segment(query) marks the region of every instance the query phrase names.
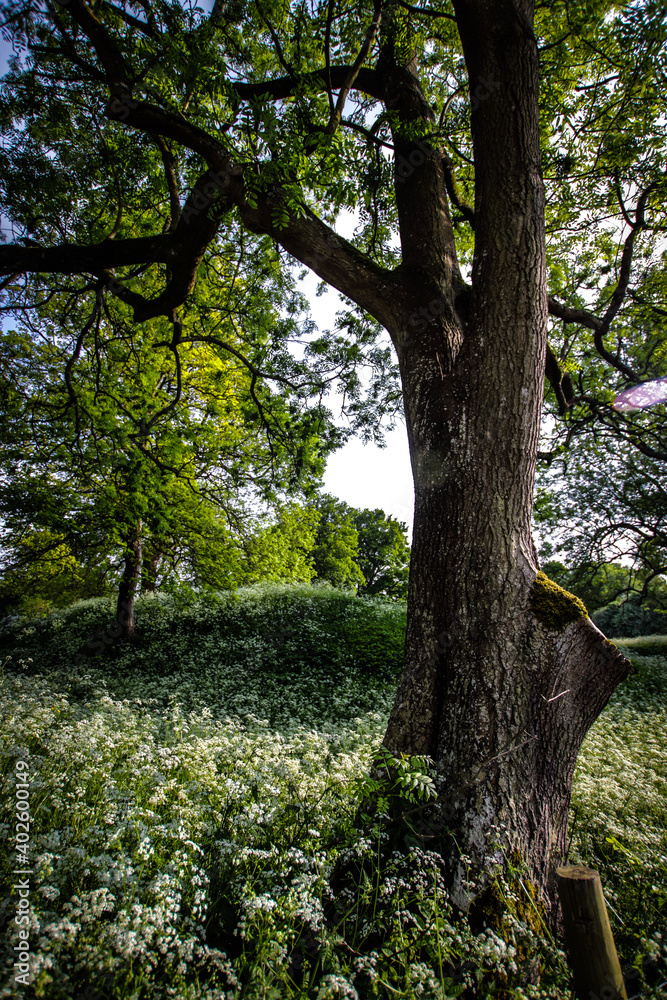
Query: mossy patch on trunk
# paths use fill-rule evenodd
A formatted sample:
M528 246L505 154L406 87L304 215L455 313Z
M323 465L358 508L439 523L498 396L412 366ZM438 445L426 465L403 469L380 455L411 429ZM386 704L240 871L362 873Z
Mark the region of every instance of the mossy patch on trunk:
M536 618L549 629L556 631L562 631L568 624L588 615L586 608L581 600L552 581L540 570L533 585L530 598L530 606Z

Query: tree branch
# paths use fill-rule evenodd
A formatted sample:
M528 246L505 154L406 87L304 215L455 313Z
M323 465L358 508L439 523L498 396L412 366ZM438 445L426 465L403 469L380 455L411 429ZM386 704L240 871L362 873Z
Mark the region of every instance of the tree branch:
M250 83L234 82L232 86L241 101L249 101L261 98L276 100L282 100L291 96L302 87L307 88L315 86L322 91L326 91L329 85L331 89L338 89L344 86L353 68L348 65L326 68L294 77L286 76L259 83ZM362 66L356 74L351 88L361 91L381 101L383 94L381 82L376 70Z
M135 100L125 93L120 96L113 96L107 106L106 113L110 119L121 122L148 134L174 140L181 145L201 155L209 165L220 170L230 169L230 159L223 145L203 129L190 123L181 116L164 110L156 105Z
M398 0L398 5L411 12L430 17L446 19L456 23L456 17L452 14L447 12L423 8L407 3L406 0Z
M169 193L170 207L170 220L169 231L172 232L177 228L181 215L180 197L178 187L178 182L175 167L175 159L168 147L162 136L158 136L156 140L162 159L164 167L166 181Z
M550 297L548 301L550 314L560 318L567 323L576 323L593 330L596 350L605 361L632 381L639 382L641 378L635 371L606 349L602 340L608 333L612 323L618 313L628 291L636 236L645 226L645 210L648 199L656 184L651 184L643 191L637 202L634 223L630 218L625 208L618 187L617 194L624 217L630 226L630 232L625 239L618 282L602 319L583 309L570 309Z
M279 203L280 190L267 195L255 210L245 205L241 207L241 217L246 226L253 232L269 235L291 255L309 267L325 281L356 302L363 309L372 315L389 330L395 328L397 319L397 295L401 290L396 274L383 268L335 232L307 208L299 215L291 214L288 225L281 228L274 220L276 207Z
M562 416L569 411L573 401L573 394L566 391L571 388L571 381L567 384L556 356L547 342L546 365L546 376L556 396L560 416Z
M62 244L50 247L7 245L0 246L0 275L25 273L51 273L55 274L94 273L129 265L157 262L167 263L172 253L172 235L159 235L119 240L106 240L100 243L86 246L71 244Z
M341 120L344 107L348 95L357 78L370 50L377 33L380 24L382 13L382 3L376 0L374 8L374 17L367 31L362 45L353 65L342 84L337 101L326 131L331 134L335 132Z
M73 19L79 26L91 43L102 66L108 83L112 90L121 89L129 92L130 88L129 82L131 77L120 50L101 22L83 0L68 0L67 8Z
M147 23L135 17L121 7L106 0L106 5L124 21L129 26L135 28L150 38L157 38L161 36L154 26Z
M473 207L468 203L464 199L461 195L453 171L453 163L451 159L447 154L443 154L442 160L442 164L448 196L453 204L470 225L473 230L475 229L475 215Z

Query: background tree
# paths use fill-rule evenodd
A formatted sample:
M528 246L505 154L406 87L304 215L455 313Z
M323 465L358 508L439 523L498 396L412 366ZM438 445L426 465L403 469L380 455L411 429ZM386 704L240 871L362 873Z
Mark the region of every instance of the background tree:
M260 528L248 538L240 540L241 558L239 568L239 583L249 584L261 581L278 582L310 582L315 573L312 555L316 544L317 534L318 513L314 509L292 503L279 506L272 524Z
M55 294L46 308L41 306L36 330L24 321L22 332L3 335L0 345L3 361L2 390L5 403L2 418L5 481L0 489L7 566L15 585L22 583L21 568L53 563L55 553L65 560L60 576L77 568L81 584L87 577L82 568L106 558L105 580L114 579L118 592L117 622L125 635L132 632L134 599L141 581L145 589L155 589L160 568L178 581L187 562L195 581L210 579L215 561L217 586L237 580L242 570L230 568L233 530L246 523L251 504L274 502L281 492L312 488L321 473L323 453L338 440L323 411L314 408L299 416L296 392L270 393L234 355L210 343L180 342L183 330L175 323L174 337L157 347L125 318L122 303L107 304L101 295L86 323L76 306L68 306ZM259 325L267 318L256 309L244 318ZM112 569L120 558L120 574Z
M530 525L545 370L560 409L572 406L575 383L562 348L547 344L555 328L627 380L638 374L626 360L624 308L662 309L656 236L664 225L664 128L659 99L666 61L662 7L651 0L630 4L548 2L457 0L434 8L377 0L371 10L329 0L313 6L215 3L210 14L174 3L110 4L71 0L61 9L13 0L4 6L6 31L30 56L12 67L0 113L5 128L3 210L13 226L12 244L0 249L9 309L28 308L51 282L73 281L78 294L100 280L147 325L178 310L185 324L197 275L212 275L225 242L248 240L263 261L277 260L266 281L277 280L281 253L306 265L347 297L354 320L317 348L381 373L371 383L371 405L396 405L397 392L379 328L388 332L397 358L415 486L415 511L404 669L384 742L391 751L433 756L440 799L428 816L430 845L441 850L462 903L466 903L460 852L481 864L497 858L497 843L524 856L539 891L550 892L554 865L563 859L573 769L581 741L629 666L590 623L581 605L539 576ZM331 226L341 209L358 205L361 218L353 241L344 240ZM629 422L624 432L638 447L655 445ZM578 293L580 267L588 268L591 295ZM591 419L613 419L606 408L588 403ZM259 260L244 258L245 273L261 273ZM231 277L220 271L216 294L223 296Z
M358 552L357 561L364 576L365 583L360 589L360 593L403 599L407 597L410 551L406 538L407 526L393 518L380 509L371 510L366 509L354 512L354 521L358 534Z
M589 609L594 611L610 603L631 599L652 607L664 607L667 564L667 494L664 481L665 463L643 454L622 438L602 433L596 443L591 436L582 436L574 453L568 448L550 465L540 473L536 505L536 519L544 542L541 553L548 561L543 569L583 599ZM554 555L562 556L569 568L553 559Z
M318 501L315 509L318 516L317 529L312 557L316 577L320 580L327 581L335 587L355 589L364 585L365 579L358 563L359 547L359 535L355 525L353 508L329 495L323 495Z

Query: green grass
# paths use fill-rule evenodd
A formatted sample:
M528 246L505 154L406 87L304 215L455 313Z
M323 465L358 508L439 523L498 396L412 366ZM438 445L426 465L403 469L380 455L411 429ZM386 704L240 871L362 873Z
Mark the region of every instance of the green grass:
M92 601L19 625L0 636L4 668L0 704L4 851L0 855L4 887L11 887L16 760L25 760L31 778L31 986L18 992L13 975L16 897L4 889L0 919L9 930L1 946L0 996L126 1000L236 1000L353 997L482 997L570 998L569 979L562 955L526 915L525 899L517 898L518 872L498 872L497 888L508 904L501 926L476 934L448 901L438 856L415 848L408 856L387 851L379 829L356 830L353 823L371 756L379 745L393 698L404 638L405 608L394 603L360 600L327 589L262 587L184 606L163 598L139 602L137 642L73 666L73 658L112 613L105 601ZM667 659L655 651L655 645L619 641L638 667L590 732L578 765L573 805L571 859L593 864L601 872L623 965L636 967L633 990L655 1000L667 996L667 942L660 936L667 922L667 751ZM521 987L522 970L539 954L545 970L539 987ZM407 764L406 782L427 789L423 763ZM332 886L333 865L345 855L347 878Z

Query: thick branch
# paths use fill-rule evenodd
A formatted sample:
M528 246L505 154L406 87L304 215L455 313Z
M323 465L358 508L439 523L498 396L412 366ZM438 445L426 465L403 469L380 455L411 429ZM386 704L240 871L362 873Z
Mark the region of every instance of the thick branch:
M268 234L291 255L313 270L324 280L354 301L390 330L396 325L398 283L396 277L377 264L330 228L308 209L300 216L292 215L287 226L281 229L273 220L278 198L266 197L257 209L241 207L241 218L252 232Z
M170 250L166 262L169 266L169 277L165 288L156 298L148 299L116 282L110 274L106 275L113 293L133 307L135 320L140 322L159 315L169 315L185 301L195 285L199 265L207 248L215 237L220 223L220 216L231 208L232 203L222 179L212 171L208 171L198 179L184 206L177 225L169 236ZM215 213L209 212L215 205Z
M329 82L332 89L339 89L344 87L354 67L345 65L326 68L295 77L285 76L259 83L233 83L233 89L242 101L249 101L260 98L267 98L271 100L282 100L294 95L300 88L309 89L315 88L326 92ZM351 87L379 100L382 98L382 85L377 73L374 69L364 67L358 70Z
M175 159L163 138L159 136L156 141L160 151L165 171L165 177L169 193L170 205L170 223L169 230L173 231L177 228L181 215L180 197L178 187L178 182L175 167Z
M89 247L65 245L49 248L6 246L0 248L0 274L14 274L18 272L43 272L64 274L82 272L93 273L103 278L112 292L133 308L135 320L141 321L160 315L169 315L183 303L194 287L198 268L206 249L217 233L221 214L231 208L232 202L228 192L229 178L208 171L197 180L173 231L163 235L118 241L110 240ZM118 267L145 263L165 263L169 269L169 279L163 291L155 299L148 299L117 281L112 272Z
M655 185L651 185L643 191L638 200L635 212L635 222L631 221L620 196L620 191L617 191L624 217L631 227L630 232L625 239L618 282L602 319L583 309L570 309L550 297L549 302L549 314L559 317L567 323L576 323L593 330L596 350L605 361L632 381L640 381L640 376L617 356L612 354L605 348L603 339L607 334L628 292L636 236L645 227L645 212L648 199Z
M413 13L429 17L446 19L456 23L456 18L453 14L439 10L432 10L416 6L408 3L403 0L398 0L399 6Z
M0 274L39 273L69 274L74 273L96 273L121 266L158 262L167 263L172 253L172 236L160 235L121 240L109 240L88 246L65 244L47 248L31 246L25 247L14 244L0 246Z
M618 283L602 321L603 336L609 330L611 323L615 317L625 297L629 283L634 245L636 236L645 226L645 210L647 201L653 187L651 186L643 192L638 201L635 216L635 221L628 236L625 241Z
M453 172L453 164L451 159L447 154L443 154L442 163L447 193L452 203L474 230L475 226L475 217L473 207L465 201L461 194Z
M567 307L550 296L548 300L549 314L555 316L567 323L574 323L585 327L594 331L594 341L596 349L604 360L631 380L636 382L640 380L640 376L616 356L607 351L604 345L603 338L609 330L605 326L604 321L587 310Z
M91 43L104 70L108 84L114 90L118 88L129 89L129 82L130 76L122 55L118 47L103 25L88 6L81 0L68 0L67 9L74 20L79 26Z
M129 26L135 28L148 37L155 38L160 36L154 25L149 24L135 17L123 8L112 3L107 0L107 6L113 11Z
M161 136L166 139L171 139L183 146L201 155L209 165L219 169L227 168L230 161L223 145L204 130L190 123L183 117L166 111L156 105L137 101L126 95L112 97L107 107L106 112L109 118L123 123L156 137Z
M561 416L568 412L572 404L572 395L566 393L567 388L571 390L571 380L566 381L559 364L557 358L549 344L547 344L546 365L546 376L557 398L559 413Z

